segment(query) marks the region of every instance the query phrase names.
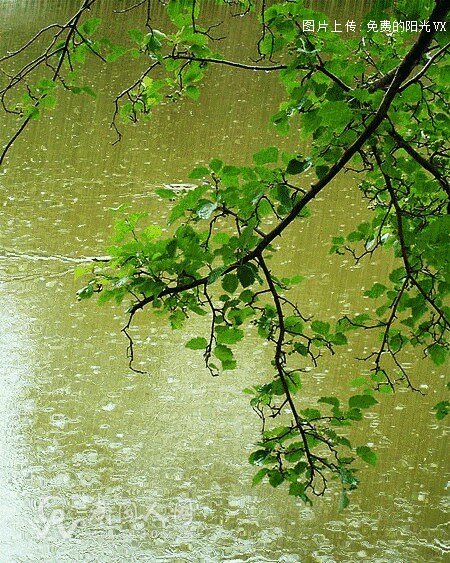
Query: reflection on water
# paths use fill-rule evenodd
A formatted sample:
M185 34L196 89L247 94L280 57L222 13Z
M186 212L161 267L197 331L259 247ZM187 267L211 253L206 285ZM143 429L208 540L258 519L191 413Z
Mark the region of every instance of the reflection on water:
M182 347L191 334L169 331L164 322L144 312L136 332L138 363L147 374L129 372L122 335L123 311L76 302L73 269L87 257L103 254L113 218L108 209L129 201L134 209L145 208L160 219L164 210L153 189L164 184L185 182L190 168L215 156L235 155L244 162L260 147L271 143L265 124L279 101L266 85L263 98L261 77L222 70L211 71L202 109L189 102L161 109L150 125L130 129L121 144L111 147L108 126L111 108L106 94L95 104L88 100L61 101L63 111L19 141L6 173L0 176L0 328L1 410L0 561L143 561L154 562L203 561L340 561L441 561L447 551L444 524L447 511L443 424L436 424L428 409L439 400L431 387L426 398L406 392L384 398L383 404L366 415L364 427L353 432L356 444L372 440L379 454L379 465L364 469L362 484L347 512L339 513L334 489L311 509L286 496L285 491L250 486L253 470L245 461L258 435L258 422L240 389L263 380L270 351L258 341L240 352L240 369L211 381L198 354ZM367 272L328 253L328 246L311 248L311 241L349 230L364 214L351 179L343 177L333 187L335 198L314 203L314 221L300 224L283 240L277 257L281 267L307 276L296 295L306 312L336 318L348 312L350 302L362 311L368 306L360 292L384 264L374 262ZM363 355L374 343L360 339L352 341L340 366L326 359L305 384L305 401L319 397L326 385L347 391L348 380L365 373L354 357ZM25 7L36 25L45 19L44 2L7 3L8 20L19 36L27 30L14 24ZM411 369L422 384L442 376L411 357ZM234 44L241 45L250 31L235 27ZM128 77L106 77L118 85ZM257 108L249 93L257 93ZM101 4L106 13L112 3Z

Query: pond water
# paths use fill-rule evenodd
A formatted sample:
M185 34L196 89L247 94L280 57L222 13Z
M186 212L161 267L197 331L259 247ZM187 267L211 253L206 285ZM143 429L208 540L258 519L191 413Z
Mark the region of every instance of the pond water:
M420 358L410 357L412 375L426 396L404 392L385 397L353 434L356 443L372 442L379 456L378 466L364 469L361 485L347 510L339 513L334 489L311 508L266 485L251 488L252 469L246 461L260 428L242 389L263 380L271 351L257 339L239 353L239 369L212 379L204 368L200 354L184 349L184 344L202 324L172 333L163 320L142 314L136 333L138 365L148 373L134 373L127 368L126 344L120 330L124 323L124 309L77 302L74 295L82 282L74 280L74 268L88 257L104 255L114 217L109 208L128 202L133 210L145 209L161 223L167 211L154 190L164 184L186 182L190 169L217 156L244 163L257 150L272 143L267 121L280 100L275 78L221 68L210 70L199 104L186 101L161 107L149 124L126 128L122 142L111 147L114 137L109 127L112 111L110 95L130 80L133 68L101 68L93 61L88 73L104 86L96 101L80 97L62 100L50 119L34 124L16 144L0 179L0 562L132 561L153 562L279 561L284 562L392 562L443 561L450 550L445 526L449 504L443 424L436 424L430 409L441 397L430 383L445 376ZM363 270L347 259L328 255L329 235L349 231L366 213L351 177L341 177L313 207L312 221L294 228L281 240L276 262L287 272L303 274L307 279L296 294L306 311L334 319L349 311L350 302L362 310L369 305L360 295L390 258L386 256ZM49 20L66 19L78 2L2 0L0 50L17 46ZM328 385L348 391L348 382L365 371L354 358L372 344L361 338L352 340L341 364L326 359L312 375L304 400L317 398ZM229 43L238 51L248 51L255 24L239 20L228 24ZM112 34L120 35L123 24L109 17L117 3L104 0L94 14L106 19ZM361 3L325 3L342 18L353 17ZM3 143L14 124L5 119L0 126ZM279 141L292 148L295 137Z

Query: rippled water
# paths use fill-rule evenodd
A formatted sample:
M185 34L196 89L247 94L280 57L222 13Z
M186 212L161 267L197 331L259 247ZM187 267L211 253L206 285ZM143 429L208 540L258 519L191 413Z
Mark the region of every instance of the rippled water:
M121 144L111 147L109 92L130 77L102 71L106 90L96 103L82 99L61 101L61 111L45 123L35 125L18 143L0 180L0 431L0 562L83 561L214 562L218 561L345 562L362 561L385 562L443 561L449 550L445 529L448 507L444 426L436 423L429 409L440 399L431 386L426 397L406 392L386 397L354 433L355 442L372 441L380 457L378 466L364 469L363 480L347 511L338 513L335 490L310 508L267 486L250 487L252 471L246 460L258 435L258 423L241 388L262 380L271 351L258 340L239 352L240 368L212 380L202 365L201 355L183 348L192 333L168 330L164 322L144 312L136 330L138 363L148 374L130 373L125 354L126 343L120 333L124 320L122 309L99 308L93 303L77 303L74 297L80 283L73 278L74 267L88 257L104 254L114 216L107 209L129 201L134 209L147 208L159 222L165 211L153 190L165 183L184 183L191 168L216 156L250 161L253 152L272 141L265 124L279 101L264 77L221 71L211 71L200 106L188 102L160 109L151 124L128 129ZM369 287L382 262L374 263L364 272L349 261L328 256L328 243L312 246L319 230L324 241L333 233L348 231L364 214L351 178L342 177L333 187L333 195L315 203L312 223L299 224L280 242L279 267L307 275L296 296L307 311L335 317L347 312L352 302L363 311L367 304L360 296L360 287ZM346 389L349 381L365 369L353 359L373 344L361 338L351 342L341 365L325 360L305 388L305 399L318 397L326 386ZM5 18L1 24L17 36L17 43L44 22L54 2L2 2ZM411 369L425 393L432 378L443 378L427 363L411 357ZM234 44L244 44L252 29L236 27L231 30ZM61 14L77 3L69 2L56 6ZM3 139L9 124L6 120L1 128ZM103 2L104 16L113 4ZM195 333L200 324L187 329Z

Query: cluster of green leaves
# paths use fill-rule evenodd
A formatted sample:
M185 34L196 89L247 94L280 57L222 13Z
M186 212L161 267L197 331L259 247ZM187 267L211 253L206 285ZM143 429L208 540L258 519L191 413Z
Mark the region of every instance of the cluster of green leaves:
M377 462L377 456L369 446L358 446L354 452L349 439L345 436L338 434L337 428L351 425L353 421L362 420L362 410L375 405L378 401L370 394L351 396L348 401L348 409L343 409L337 396L318 398L318 405L328 405L332 413L324 415L319 408L307 408L301 410L303 433L294 425L278 427L262 432L262 439L257 445L257 449L249 456L249 462L256 466L263 466L254 476L253 481L254 485L266 478L274 488L285 482L288 486L289 494L300 498L310 504L312 499L308 495L308 488L320 495L325 489L327 471L331 471L334 479L339 479L344 492L341 497L342 509L348 505L347 491L355 489L360 482L356 476L357 470L352 464L355 460L355 455L367 463L373 465ZM251 403L254 408L260 408L261 404L270 405L274 395L283 395L282 386L276 381L270 385L256 386L245 391L253 395ZM295 393L301 385L290 382L290 389ZM332 460L323 453L328 450L334 454ZM343 455L338 452L343 449L347 451L347 455ZM318 480L323 483L317 485Z
M341 483L340 507L345 508L349 501L347 493L357 487L358 459L374 465L377 456L368 445L354 447L345 434L349 426L363 419L363 411L377 404L376 392L389 393L402 381L415 388L401 360L408 348L421 349L438 367L445 363L448 353L450 267L447 253L449 226L448 150L443 142L448 136L445 90L449 66L442 60L448 49L448 32L433 33L414 60L408 55L416 44L409 33L344 36L323 29L314 33L303 29L303 20L327 21L327 16L304 7L302 0L275 2L259 13L258 62L229 61L213 47L217 26L207 24L201 0L169 0L166 5L167 27L164 31L149 26L129 30L122 46L99 34L101 21L95 17L69 26L63 44L53 43L43 60L63 57L67 74L63 84L75 93L94 93L81 84L80 70L88 54L112 63L127 54L144 66L139 77L117 97L113 125L118 117L125 121L148 117L159 103L185 95L197 101L206 69L213 64L277 72L285 98L270 121L278 135L298 131L298 142L309 149L293 153L282 151L274 144L255 153L251 165L237 166L213 157L208 165L195 167L190 176L197 186L179 196L166 187L156 193L171 206L166 230L149 222L146 213L125 213L117 219L114 244L108 249L110 261L95 265L93 275L77 295L81 300L98 294L100 303L131 298L125 331L130 341L130 361L134 360L132 339L127 332L137 311L151 306L156 314L166 314L172 329L180 329L191 314L202 315L208 323L204 333L187 341L186 348L203 351L206 365L213 375L238 367L233 347L244 341L249 331L273 346L271 369L266 381L245 391L251 395L250 404L262 420L262 436L249 462L260 467L254 478L255 484L266 478L274 488L286 481L290 494L310 503L312 495L324 495L330 478ZM310 216L309 204L337 173L346 169L359 176L361 193L373 215L345 236L334 236L330 253L339 255L350 251L357 263L390 250L399 261L387 279L378 279L363 295L374 302L373 310L333 322L303 315L301 306L288 298L290 288L302 280L301 272L289 279L276 276L265 263L273 252L272 241L295 220L306 220ZM346 345L349 331L368 330L378 332L380 345L365 358L371 367L368 376L353 378L351 385L362 391L345 398L326 393L313 408L302 405L302 384L326 352L333 354ZM43 78L21 98L21 111L27 118L37 117L40 107L53 107L55 85L60 78L59 67L50 79ZM402 18L403 12L412 7L404 0L385 0L366 16L377 21ZM243 15L252 13L254 6L250 1L217 0L218 4ZM416 4L414 20L426 20L433 9L442 9L444 3L427 1ZM441 401L434 409L438 420L448 414L449 401ZM412 65L402 83L395 82L399 67L407 62Z
M88 57L94 56L105 62L115 62L129 50L117 44L105 36L97 37L102 20L96 17L86 17L92 5L97 0L84 0L80 9L65 25L51 25L38 33L23 47L1 59L7 61L31 46L42 49L39 55L17 71L2 69L5 76L10 78L0 90L0 95L5 112L16 114L25 122L18 132L19 135L29 120L39 119L43 111L55 109L57 102L57 93L61 88L74 94L84 93L94 98L97 94L83 74L83 69ZM53 28L58 28L57 34L51 36ZM18 97L14 95L20 89L24 90ZM47 46L44 42L51 34Z
M287 97L271 120L278 133L287 134L293 125L300 128L300 139L312 139L309 154L289 154L272 145L253 154L253 166L224 165L219 158L194 169L189 177L200 184L177 200L170 211L168 225L184 222L165 240L155 225L136 232L135 226L141 215L130 215L118 222L117 245L109 249L112 258L78 295L88 297L99 290L101 303L113 297L119 302L128 294L135 298L129 315L151 302L156 310L168 313L172 328L179 328L191 312L210 316L209 335L190 338L185 347L203 351L206 364L213 375L237 367L233 347L245 338L245 325L254 326L258 335L274 344L274 372L268 382L245 390L252 395L250 404L263 420L262 439L250 457L250 463L262 467L254 477L254 484L266 477L273 487L287 481L290 494L310 503L310 494L324 494L330 476L339 480L343 489L341 507L348 505L347 491L357 487L355 459L375 464L377 455L366 445L353 448L348 438L337 431L363 419L363 410L378 403L373 391L392 392L395 383L405 379L413 387L398 355L409 345L421 347L437 366L444 364L447 353L448 308L444 305L450 279L445 244L448 237L447 195L440 138L443 125L442 78L435 68L422 80L406 85L397 97L389 114L369 142L352 157L351 166L364 172L360 186L373 211L373 220L362 223L345 237L334 237L331 253L351 252L357 262L381 250L391 250L404 263L391 272L388 280L378 281L363 294L370 299L383 300L373 312L341 319L332 327L328 321L305 318L296 304L286 298L287 290L302 279L279 279L262 265L262 252L271 250L266 225L284 221L299 205L298 217L308 217L309 211L305 204L304 173L312 168L319 183L328 176L330 169L359 137L383 100L384 90L376 84L388 76L408 50L409 37L401 34L385 39L371 34L362 41L323 31L317 34L304 32L299 22L305 19L325 20L327 16L305 9L301 2L281 2L268 7L261 17L262 35L257 47L262 58L282 60L279 74ZM128 94L121 116L136 118L152 110L174 86L196 100L205 66L213 59L220 63L223 57L210 51L208 29L199 27L200 3L170 1L166 12L176 29L173 33L129 31L130 37L155 65L165 67L168 77L154 82L147 73ZM321 397L316 408L299 408L296 400L307 370L317 365L323 352L348 343L346 333L356 329L378 330L382 345L366 358L374 364L369 377L357 377L350 384L363 388L363 394L350 396L344 409L338 396ZM449 409L446 400L435 407L437 418L443 418ZM161 198L174 200L174 191L165 188L156 191ZM410 130L411 114L422 127L419 132ZM289 416L293 417L289 423L278 426L275 420ZM220 280L220 290L210 294L209 286ZM385 362L386 353L393 361L393 366Z
M269 303L259 308L258 299L250 287L263 282L254 261L241 261L263 239L264 233L258 228L269 216L278 218L289 212L298 190L286 180L286 169L292 161L291 155L283 153L284 168L276 167L278 149L270 148L257 152L254 157L255 166L228 166L214 158L207 167L196 167L189 177L205 182L177 197L172 189L158 188L157 193L163 200L179 199L172 207L168 220L169 227L183 220L170 237L162 238L162 228L153 224L141 229L139 225L147 219L147 213L128 213L116 221L115 245L106 248L111 260L97 267L96 275L77 293L80 299L88 298L100 291L99 302L103 303L113 298L118 304L129 294L141 301L151 301L154 309L170 312L170 321L173 328L180 328L189 311L204 315L208 302L197 284L191 289L191 282L203 279L206 286L220 278L223 293L219 297L222 304L214 318L214 344L201 337L190 340L186 346L193 349L204 348L220 361L221 369L235 369L236 363L230 345L242 340L244 332L239 328L248 317L258 315L256 322L260 336L268 335L272 308ZM314 321L307 345L321 348L323 335L328 333L330 325ZM298 276L292 279L284 278L278 282L283 288L302 279ZM347 342L341 333L331 336L337 344ZM290 329L293 335L301 326L293 322ZM297 351L303 354L307 347L297 343ZM218 367L209 361L208 366L216 372ZM122 206L115 213L126 212Z
M184 95L195 101L199 98L200 92L199 84L205 75L209 60L223 60L223 55L212 50L209 45L210 40L209 29L199 24L200 4L190 1L170 0L167 5L167 16L173 27L166 32L153 28L146 33L139 29L132 29L127 33L135 46L129 51L135 60L143 57L146 62L150 59L152 70L158 66L164 69L165 77L156 81L148 77L148 67L144 72L141 78L121 95L120 117L124 120L136 121L140 117L149 119L153 109L163 98L175 101Z
M190 314L210 315L209 335L190 338L185 345L189 349L203 351L207 366L213 375L237 368L233 347L245 338L245 325L251 324L261 338L275 343L281 327L276 308L267 298L268 291L256 260L242 261L265 239L260 227L269 215L280 218L290 211L293 199L299 196L296 188L287 182L288 169L301 160L298 155L282 154L283 167L277 166L279 154L277 149L270 147L254 153L255 166L227 166L215 158L207 167L196 167L190 177L207 182L178 197L167 222L173 226L173 235L164 238L162 228L155 225L138 226L149 219L145 213L125 213L116 222L115 244L107 249L112 259L96 267L95 275L78 294L80 299L88 298L98 292L100 304L114 298L118 304L127 296L133 296L137 308L150 302L156 313L167 313L173 330L181 328ZM331 414L310 407L297 412L302 426L290 425L289 433L279 438L275 430L265 431L257 452L268 449L264 464L269 466L276 456L276 467L264 467L257 475L255 483L267 474L270 484L290 481L290 492L309 502L308 489L315 493L326 486L325 470L338 476L343 486L351 490L358 482L350 465L356 456L341 454L339 450L352 448L348 439L337 434L333 426L343 427L362 419L362 410L377 403L368 387L363 394L350 397L347 409L341 409L338 397L322 397L318 402L332 406ZM284 297L283 340L282 357L289 358L281 374L275 372L272 381L245 391L252 394L251 405L265 420L264 409L277 418L286 402L285 383L291 397L298 395L301 389L301 372L316 364L325 350L334 353L334 347L347 345L346 332L354 328L353 324L340 321L334 324L317 319L305 319L295 304ZM284 293L304 279L301 275L279 278L273 275L272 280L278 291ZM356 455L371 464L376 456L366 445L356 448ZM220 279L220 289L213 303L207 287ZM161 188L157 192L161 198L175 200L173 189ZM325 448L333 455L333 463L312 450ZM267 213L261 211L261 202L269 202ZM249 461L260 460L255 452ZM307 460L299 462L307 451Z

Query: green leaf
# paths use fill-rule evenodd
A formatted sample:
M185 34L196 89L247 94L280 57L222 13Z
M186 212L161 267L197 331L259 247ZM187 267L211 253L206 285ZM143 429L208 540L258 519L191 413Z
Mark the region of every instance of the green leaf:
M233 294L236 290L238 286L239 282L237 275L232 273L230 273L223 276L221 283L223 289L228 293Z
M269 482L272 487L278 487L284 480L285 479L284 474L277 470L270 470L268 474L269 478Z
M365 238L364 234L360 231L352 231L347 237L347 241L350 242L356 242L364 239Z
M87 35L88 36L93 34L98 28L101 24L101 19L94 17L92 17L84 22L80 27L80 30L83 35Z
M450 410L450 403L447 399L436 404L433 408L437 420L441 420L447 416L449 414Z
M116 61L120 58L127 52L126 48L115 45L110 46L110 51L106 57L105 57L107 61L111 63Z
M191 179L200 179L209 176L210 172L210 171L207 167L203 166L199 166L195 168L194 168L189 175L190 180Z
M263 165L269 163L276 163L278 159L278 147L269 147L260 150L253 155L253 160L256 165Z
M329 404L338 408L339 408L340 402L338 398L331 396L325 396L327 397L322 397L318 399L318 402L321 403Z
M301 412L306 419L308 420L317 419L321 417L321 411L317 409L309 408L305 409L304 408Z
M255 297L253 292L250 290L246 289L240 293L239 298L243 303L251 303L254 298Z
M342 484L347 485L349 485L349 489L352 490L356 488L359 484L359 481L352 470L350 470L345 467L341 467L339 470Z
M377 457L375 453L369 447L365 446L361 446L356 449L356 452L359 457L368 464L375 465L377 461Z
M204 200L201 200L199 205L196 210L196 213L199 218L205 220L209 219L214 211L217 209L217 202L213 202Z
M253 284L255 280L254 270L247 264L242 264L237 269L237 274L240 284L245 288Z
M351 409L356 408L361 409L368 408L378 403L376 399L370 395L356 395L349 398L349 406Z
M190 339L185 345L186 348L194 350L205 349L207 345L207 341L205 338L201 337L197 337Z
M212 171L217 173L221 170L222 166L222 160L215 158L210 161L209 166Z
M412 85L405 89L402 93L402 97L405 102L410 103L415 103L421 100L422 98L422 90L419 84L417 83L413 83Z
M299 373L291 373L285 377L288 385L288 387L291 392L291 393L295 393L301 388L302 384L301 379Z
M136 29L130 29L129 31L128 29L128 34L131 39L131 40L140 45L143 43L144 39L144 35L140 30Z
M208 282L210 283L214 283L223 273L227 268L227 266L221 266L212 270L208 276Z
M367 380L363 377L359 377L354 379L350 382L350 384L351 386L356 387L367 386L368 384Z
M352 408L344 415L350 420L358 421L362 420L363 416L361 410L358 408Z
M276 189L276 196L278 200L282 204L283 208L281 212L284 213L288 212L292 207L291 193L288 187L284 184L279 184Z
M370 298L376 298L380 297L384 293L387 288L386 286L380 283L376 282L372 287L371 289L364 292L364 295Z
M286 173L290 175L296 175L304 171L308 165L309 164L307 161L303 160L299 160L298 158L295 158L290 160L286 168Z
M295 334L302 334L303 330L303 322L299 317L295 316L289 316L284 319L284 321L285 329Z
M55 96L48 94L41 98L40 102L40 106L46 109L53 109L56 105L57 101Z
M38 81L37 86L36 86L39 91L43 93L46 93L56 88L56 83L52 80L47 78L43 78Z
M90 283L84 287L79 290L78 289L77 296L78 300L82 300L90 298L93 294L94 292L94 288L93 284Z
M319 180L323 178L328 172L329 170L329 166L323 165L319 165L315 167L315 171L317 176ZM339 237L342 238L344 237Z
M291 463L295 463L299 461L304 455L304 450L300 449L295 450L297 451L290 451L285 454L285 459Z
M270 470L266 467L264 468L262 468L253 476L252 481L252 486L254 486L261 482L264 477L266 476L269 471Z
M40 113L39 109L35 106L28 106L25 112L24 113L24 117L36 120L40 118Z
M344 333L339 332L331 336L331 342L337 345L344 345L348 344L348 341Z
M83 86L85 87L81 87L80 90L83 93L85 93L95 99L96 97L97 99L97 94L95 90L88 86Z
M313 331L324 336L328 336L330 329L330 324L327 322L318 321L314 321L311 323L311 327Z
M170 323L173 330L180 329L183 327L186 317L184 313L181 311L176 311L170 315L169 318Z
M265 449L261 449L251 453L249 457L249 463L253 465L262 465L267 457L270 455L270 451L269 451ZM269 470L267 468L266 474Z
M302 497L305 496L304 491L305 491L305 487L303 484L296 482L290 484L289 489L289 495L294 496Z
M346 491L341 491L339 499L339 503L338 507L339 511L341 511L348 507L350 501Z
M149 225L149 226L145 228L142 234L147 240L151 240L159 237L162 233L162 228L158 225Z
M181 200L172 210L171 214L168 221L169 225L173 224L176 220L183 216L185 212L195 207L205 191L208 189L207 186L199 186L193 190L188 192Z
M376 371L371 373L370 376L373 381L380 382L386 381L387 377L385 372L381 370L376 370Z
M160 188L155 190L155 193L161 197L165 199L173 199L175 196L174 192L171 190L164 188Z
M285 393L283 384L280 378L277 378L272 384L272 393L277 396L281 396Z
M406 275L406 272L404 267L400 267L394 270L393 270L389 276L389 279L394 283L398 283L403 280Z
M301 356L306 357L308 354L308 348L304 345L300 343L294 343L294 348L295 352L299 353Z
M433 344L427 349L428 353L432 360L435 365L439 366L445 363L447 357L448 351L445 347L438 344Z
M234 344L238 342L243 339L244 333L242 330L235 327L223 326L217 325L215 329L217 341L220 344Z
M370 320L370 315L366 314L368 313L365 313L357 315L352 319L353 324L361 326L365 326L365 322L369 320ZM354 327L349 327L349 330L353 330Z
M214 355L221 361L223 370L233 370L236 366L236 362L233 355L232 350L226 346L222 344L218 344L214 349Z
M196 86L192 85L188 85L184 90L185 94L192 99L192 100L197 101L200 95L200 89ZM209 170L208 173L209 175Z

